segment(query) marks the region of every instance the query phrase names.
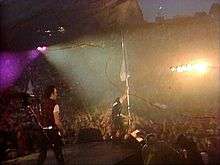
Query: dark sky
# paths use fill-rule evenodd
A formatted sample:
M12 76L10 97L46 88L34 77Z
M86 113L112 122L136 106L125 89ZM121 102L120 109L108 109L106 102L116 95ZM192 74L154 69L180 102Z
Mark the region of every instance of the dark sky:
M159 10L160 6L162 7L160 11L162 11L160 13L168 18L178 15L191 15L195 13L195 12L202 11L208 12L210 8L213 3L220 3L220 0L139 0L145 19L149 21L154 21L155 17L157 14Z

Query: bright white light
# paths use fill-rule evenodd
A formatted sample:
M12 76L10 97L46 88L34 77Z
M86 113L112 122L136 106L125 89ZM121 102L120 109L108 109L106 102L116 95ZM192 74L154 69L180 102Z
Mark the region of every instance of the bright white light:
M177 72L183 72L183 70L182 66L178 66L176 69Z
M193 69L193 68L191 64L187 64L186 66L186 70L187 72L191 72Z
M208 68L208 65L205 63L197 63L199 64L194 64L193 67L195 71L202 73L206 72Z
M45 46L41 47L37 47L37 50L41 52L42 53L44 53L47 49L47 47Z
M178 73L185 72L193 72L204 73L208 70L208 66L209 67L207 63L203 62L199 63L191 64L188 64L179 66L173 67L170 68L172 72L180 72Z

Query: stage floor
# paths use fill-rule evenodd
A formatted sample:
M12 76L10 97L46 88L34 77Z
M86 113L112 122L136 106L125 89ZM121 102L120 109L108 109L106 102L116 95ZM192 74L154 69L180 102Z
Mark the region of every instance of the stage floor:
M130 147L127 146L122 144L117 144L110 142L89 142L91 143L72 144L74 145L65 146L63 150L64 152L65 163L67 164L82 165L112 165L117 164L122 161L134 155L135 155L135 150ZM33 165L36 164L38 153L34 153L36 154L33 154L11 160L2 163L5 164L18 164L25 165L29 164ZM49 150L47 154L47 160L46 158L45 165L47 165L56 164L56 160L54 154L52 150Z

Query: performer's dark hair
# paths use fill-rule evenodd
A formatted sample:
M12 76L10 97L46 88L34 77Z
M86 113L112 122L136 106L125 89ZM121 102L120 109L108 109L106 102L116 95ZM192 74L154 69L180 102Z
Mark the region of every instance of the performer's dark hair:
M44 98L48 99L48 97L49 99L52 93L53 93L55 88L57 88L53 85L48 86L45 90L44 94Z
M117 97L115 100L115 102L119 102L120 101L120 97Z

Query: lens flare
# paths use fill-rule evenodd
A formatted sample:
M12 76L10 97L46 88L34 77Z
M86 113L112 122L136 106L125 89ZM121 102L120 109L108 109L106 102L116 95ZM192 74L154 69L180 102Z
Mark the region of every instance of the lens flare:
M200 63L189 64L177 66L176 67L172 67L169 69L173 72L180 72L178 73L185 72L192 72L203 73L207 72L208 68L209 68L208 64L204 62L200 62Z
M204 73L207 72L208 68L208 67L207 63L197 63L199 64L194 64L193 67L196 72Z
M45 46L41 47L37 47L37 50L42 53L45 53L47 49L47 47Z

